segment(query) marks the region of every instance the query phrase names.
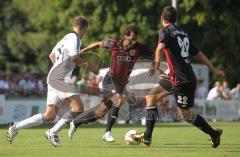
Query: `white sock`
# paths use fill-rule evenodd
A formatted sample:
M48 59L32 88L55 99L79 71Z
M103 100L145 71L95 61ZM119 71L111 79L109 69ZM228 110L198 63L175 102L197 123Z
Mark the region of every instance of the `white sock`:
M22 121L18 122L17 122L16 126L17 130L23 129L25 128L29 128L35 126L41 125L43 122L43 118L42 114L37 114L33 116Z
M62 118L50 129L50 133L54 134L58 134L58 133L65 125L66 123L67 125L67 121L64 117L64 119Z

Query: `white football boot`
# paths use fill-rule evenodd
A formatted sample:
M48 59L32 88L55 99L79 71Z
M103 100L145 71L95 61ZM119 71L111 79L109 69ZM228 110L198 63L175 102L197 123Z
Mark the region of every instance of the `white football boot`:
M77 129L74 124L73 121L70 123L70 128L69 129L68 134L70 141L72 139Z
M103 140L107 142L114 142L115 140L111 133L111 131L106 131L108 132L105 132L103 136Z
M9 128L7 134L7 140L11 145L12 143L14 138L18 133L18 131L16 127L16 123L15 122L11 122L9 125Z
M45 137L45 138L49 140L51 144L55 147L59 147L61 144L60 145L60 140L58 136L58 135L51 133L50 134L50 130L48 130L47 132L46 130Z

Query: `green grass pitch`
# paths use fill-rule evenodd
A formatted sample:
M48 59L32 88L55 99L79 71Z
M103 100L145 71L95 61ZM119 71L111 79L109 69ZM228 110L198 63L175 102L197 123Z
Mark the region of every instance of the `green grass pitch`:
M62 146L56 148L52 147L50 143L43 136L45 132L50 126L45 126L45 127L21 130L15 139L13 144L7 144L6 137L7 126L0 126L0 157L201 157L240 157L240 122L214 122L216 123L211 123L214 128L221 128L224 130L220 147L215 149L211 148L210 141L208 141L209 137L194 127L186 123L158 123L154 131L152 146L146 147L142 145L125 145L123 138L126 132L131 129L135 129L143 131L145 127L138 125L116 125L113 129L113 134L116 140L114 143L107 143L102 140L102 135L104 131L104 125L87 125L80 127L72 140L69 140L67 134L68 128L65 129L60 133Z

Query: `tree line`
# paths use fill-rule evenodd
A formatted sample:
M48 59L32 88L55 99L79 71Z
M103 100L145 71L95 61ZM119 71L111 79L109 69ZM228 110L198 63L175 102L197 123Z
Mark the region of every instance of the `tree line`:
M5 0L0 2L0 31L1 35L0 50L0 70L9 73L20 73L30 71L41 73L46 73L50 67L50 63L47 57L57 41L61 39L65 34L71 31L73 16L83 15L89 19L89 26L88 31L83 39L83 47L93 42L111 38L122 37L122 33L126 26L131 25L136 25L140 28L139 40L144 43L148 44L151 48L155 49L158 38L158 32L161 26L160 21L160 16L162 8L167 5L171 5L171 0ZM233 85L240 81L240 77L240 68L239 64L240 58L239 52L240 46L239 42L240 28L238 18L240 15L240 1L232 0L179 0L178 5L179 19L177 24L181 26L190 35L196 46L200 48L211 60L216 66L226 71L226 79ZM105 62L105 66L109 65L110 55L103 50L95 50L102 57ZM220 78L211 77L211 82Z

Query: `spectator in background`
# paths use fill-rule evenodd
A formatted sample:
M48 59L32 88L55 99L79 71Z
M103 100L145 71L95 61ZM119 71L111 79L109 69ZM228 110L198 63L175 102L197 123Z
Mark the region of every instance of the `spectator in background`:
M204 81L203 80L199 80L197 84L196 94L196 98L201 99L205 99L207 96L208 91L207 90L206 86L204 85Z
M21 91L18 83L19 81L19 76L17 75L12 75L11 77L10 75L9 82L10 94L18 95Z
M30 79L31 84L32 88L32 90L34 93L35 94L38 96L39 96L43 93L44 87L42 80L39 78L39 75L35 74L31 76Z
M83 74L81 80L80 79L77 83L77 86L79 90L79 92L83 94L87 94L88 90L88 75L87 74Z
M98 87L100 81L96 78L98 77L93 77L89 84L88 93L89 95L93 95L98 96L100 92L99 88Z
M30 79L30 75L29 74L25 74L23 78L19 81L19 86L21 90L21 94L24 96L29 96L31 93L33 89L32 86Z
M77 85L78 77L77 75L72 75L72 80L75 85Z
M227 81L224 81L222 87L220 89L222 97L222 98L226 100L231 98L230 89Z
M0 94L3 94L8 92L9 90L9 84L7 80L6 81L6 76L5 75L1 73L0 76Z
M231 98L233 99L240 100L240 83L238 83L236 87L231 90L230 95L231 93Z
M221 88L221 84L218 80L216 83L215 81L215 84L213 88L209 91L207 98L207 100L221 100L221 96L222 98L220 88Z

